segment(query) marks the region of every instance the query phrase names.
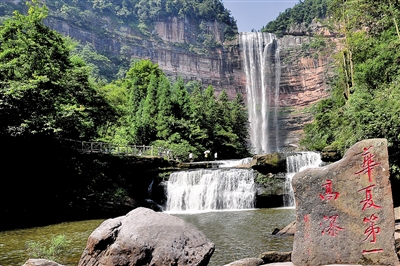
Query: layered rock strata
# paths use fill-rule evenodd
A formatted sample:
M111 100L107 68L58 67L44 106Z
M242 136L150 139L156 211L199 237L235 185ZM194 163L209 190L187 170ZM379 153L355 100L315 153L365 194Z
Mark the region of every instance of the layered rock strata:
M203 29L199 29L199 22L184 18L178 18L170 17L161 19L155 23L150 35L145 38L137 36L135 29L126 25L116 25L106 18L102 18L102 28L107 34L100 34L95 31L72 25L67 21L55 17L51 17L45 21L50 27L66 35L82 41L91 43L100 53L105 52L118 56L122 54L127 58L148 59L159 64L165 73L173 79L181 76L186 82L194 80L201 81L204 86L212 85L218 94L225 88L232 99L240 92L246 97L246 78L243 68L243 57L238 38L230 41L224 39L224 32L226 25L216 22L203 22ZM307 47L307 43L313 40L309 33L302 35L299 29L292 35L287 35L278 39L278 49L280 49L280 64L281 68L278 107L279 134L282 135L279 146L279 151L299 149L299 141L302 137L304 125L311 121L311 115L304 112L304 108L324 98L329 94L327 82L332 74L332 61L331 54L321 52ZM214 45L207 48L201 45L198 36L204 34L212 36ZM333 37L328 34L324 37L328 44Z

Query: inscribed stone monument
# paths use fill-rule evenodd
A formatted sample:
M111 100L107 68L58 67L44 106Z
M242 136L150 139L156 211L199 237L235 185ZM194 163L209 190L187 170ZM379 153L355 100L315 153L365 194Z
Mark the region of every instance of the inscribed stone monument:
M317 266L331 264L389 265L398 266L399 262L395 252L393 200L389 178L389 169L387 143L386 139L372 139L359 142L350 148L341 160L328 166L304 170L294 175L292 184L295 193L296 207L296 229L293 248L292 261L295 266Z

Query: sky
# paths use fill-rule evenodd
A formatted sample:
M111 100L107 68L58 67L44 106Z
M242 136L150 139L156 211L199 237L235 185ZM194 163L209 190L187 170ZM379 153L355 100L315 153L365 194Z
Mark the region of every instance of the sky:
M249 32L253 29L258 31L270 21L275 20L277 16L288 8L292 7L300 1L298 0L222 0L223 3L226 9L230 10L232 15L237 22L239 32Z

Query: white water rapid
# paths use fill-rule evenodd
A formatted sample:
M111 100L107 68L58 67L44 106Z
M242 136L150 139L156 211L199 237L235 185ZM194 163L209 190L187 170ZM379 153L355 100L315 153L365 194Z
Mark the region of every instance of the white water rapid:
M199 170L175 172L170 175L167 187L167 198L166 211L171 213L209 211L218 210L228 210L249 209L254 208L255 197L256 193L254 179L252 170L242 169L221 169L215 170L199 169Z
M281 76L279 47L275 35L270 33L254 32L242 32L240 35L240 45L243 55L244 70L246 75L246 93L250 125L250 140L253 154L269 153L279 151L279 132L277 116L278 116L280 75Z
M287 167L285 184L285 188L284 207L292 207L295 205L294 198L294 194L292 186L292 178L296 173L308 168L319 167L322 162L321 157L319 153L311 152L299 152L286 158L286 163Z
M223 163L218 166L220 168L226 168L238 166L247 164L251 163L252 159L252 157L248 157L248 158L232 160L220 160L219 162Z

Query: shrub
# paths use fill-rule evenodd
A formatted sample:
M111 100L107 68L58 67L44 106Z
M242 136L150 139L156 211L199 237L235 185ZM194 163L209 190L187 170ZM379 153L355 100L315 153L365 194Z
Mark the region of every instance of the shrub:
M26 241L27 253L30 258L38 258L45 259L53 261L60 261L63 254L66 252L69 242L64 235L53 236L49 241L42 242L32 241Z

